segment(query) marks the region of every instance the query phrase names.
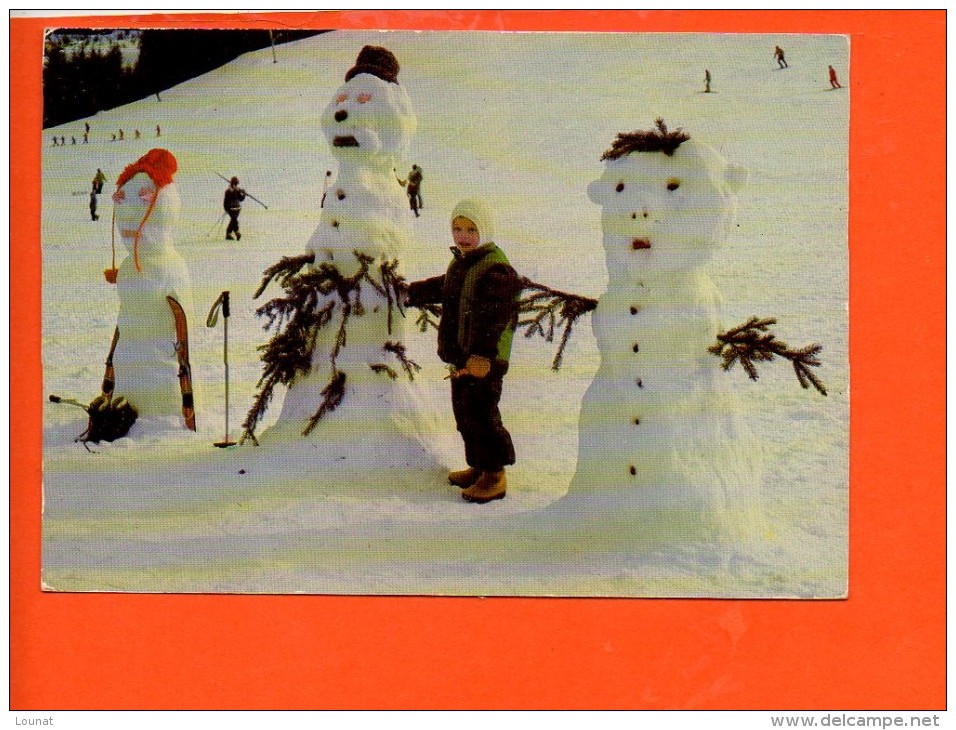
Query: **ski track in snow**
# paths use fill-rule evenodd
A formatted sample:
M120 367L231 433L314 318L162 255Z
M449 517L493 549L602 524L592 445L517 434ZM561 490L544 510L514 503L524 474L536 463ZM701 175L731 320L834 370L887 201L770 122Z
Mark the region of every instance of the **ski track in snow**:
M842 36L785 37L789 69L776 72L771 55L777 36L473 34L334 32L277 48L278 65L266 49L153 97L91 117L91 143L53 148L48 139L82 130L83 120L43 132L43 391L90 401L97 393L118 307L116 292L102 277L110 261L109 194L121 169L154 146L167 147L180 161L176 181L183 203L177 246L190 268L196 312L188 313L199 432L163 431L138 422L127 439L86 449L72 441L86 422L77 409L45 403L43 580L52 589L211 592L432 593L835 597L844 594L847 578L848 424L846 188L848 104L845 92L827 93L826 65L847 68L848 46ZM246 414L261 370L256 348L268 338L254 312L276 289L253 301L262 270L283 256L300 255L318 223L324 171L338 169L319 127L319 115L364 44L384 45L394 52L420 122L408 158L425 170L424 205L401 270L409 281L442 273L448 261L448 212L459 198L478 193L495 201L500 243L520 273L556 288L597 298L606 286L599 207L588 201L586 187L603 170L599 158L618 132L649 128L657 116L703 140L751 173L739 196L737 227L708 270L724 297L723 326L734 326L754 314L778 317L777 334L792 345L821 342L828 398L800 389L787 363L764 365L757 383L732 369L745 417L766 448L765 507L772 529L761 544L720 557L679 540L628 553L596 553L546 529L546 507L564 495L576 467L578 411L599 359L589 320L578 322L559 373L549 370L555 344L517 338L501 408L518 450L506 500L480 507L464 503L441 471L381 472L374 459L349 465L310 442L221 450L212 447L224 431L222 329L204 327L207 310L225 288L233 293L229 356L232 436ZM406 345L417 362L444 467L459 467L462 456L433 334L409 329ZM241 242L224 241L218 173L233 174L270 209L245 201ZM108 174L97 222L89 221L87 192L97 166ZM714 94L702 94L704 67L712 73ZM282 399L278 395L260 431L277 417ZM120 127L127 132L123 143L108 140Z

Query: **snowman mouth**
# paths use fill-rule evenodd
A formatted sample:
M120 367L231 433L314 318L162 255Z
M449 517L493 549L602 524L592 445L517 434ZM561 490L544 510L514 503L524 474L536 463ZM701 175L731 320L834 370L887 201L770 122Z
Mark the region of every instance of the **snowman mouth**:
M632 241L632 249L637 250L649 249L652 247L649 239L645 238L634 238Z
M338 147L360 147L359 143L354 136L348 135L350 136L335 136L333 142L333 146Z

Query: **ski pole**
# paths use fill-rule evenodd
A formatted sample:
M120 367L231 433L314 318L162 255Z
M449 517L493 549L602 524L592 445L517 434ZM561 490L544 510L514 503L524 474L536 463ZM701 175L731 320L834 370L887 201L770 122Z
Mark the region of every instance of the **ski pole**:
M216 327L220 307L223 315L224 329L224 349L223 353L225 376L225 435L223 441L213 443L217 448L225 448L237 444L229 438L229 373L228 350L228 323L230 311L229 291L223 291L210 310L206 322L207 327Z
M245 191L245 195L254 201L260 204L266 209L268 209L267 205L247 191ZM214 173L223 180L231 184L231 180L220 174L219 172Z
M206 235L207 237L213 233L213 231L221 225L227 214L224 212L217 221L212 228L207 231Z

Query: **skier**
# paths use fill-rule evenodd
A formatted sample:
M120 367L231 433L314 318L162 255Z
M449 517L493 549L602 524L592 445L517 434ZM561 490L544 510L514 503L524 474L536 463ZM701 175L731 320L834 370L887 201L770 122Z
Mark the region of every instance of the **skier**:
M88 122L85 122L84 125L86 134L89 134L90 130L90 126Z
M84 132L83 137L83 143L86 144L88 143L89 135L89 133L88 132Z
M711 93L711 76L709 70L705 69L705 93Z
M75 136L71 136L71 143L72 145L76 145L77 141Z
M89 207L92 221L96 221L100 219L97 213L97 194L95 190L92 190L90 196L89 203Z
M515 452L509 432L504 427L498 407L517 319L517 303L521 288L519 278L501 250L493 241L493 222L490 209L479 200L467 199L458 203L452 213L453 259L444 275L412 283L408 291L408 305L442 303L442 313L438 335L438 355L450 368L452 405L457 427L464 441L467 468L447 475L450 483L463 489L462 496L468 502L483 503L506 497L505 466L515 464Z
M785 57L784 51L779 45L775 47L774 54L774 58L777 60L779 68L787 68L788 66Z
M419 209L423 207L420 189L423 177L422 170L414 163L408 177L406 192L409 198L410 206L416 217L419 217Z
M141 135L140 131L137 129L135 129L134 132L134 138L138 140L139 138L140 140Z
M832 89L842 88L837 78L836 70L830 65L828 67L830 84Z
M156 129L156 136L159 137L161 136L161 129L160 125L157 124Z
M125 134L123 129L120 129L119 132L119 140L122 141L125 139Z
M92 181L93 194L98 194L102 193L103 184L105 183L106 177L102 170L98 168L96 174Z
M230 180L230 185L225 192L223 202L223 208L229 216L230 221L227 227L225 239L229 240L241 240L241 235L239 228L239 215L241 211L241 202L245 199L246 195L245 191L238 187L239 181L237 177L233 176ZM235 235L235 239L233 239L233 232Z
M58 136L54 136L53 139L53 146L55 147L59 146Z

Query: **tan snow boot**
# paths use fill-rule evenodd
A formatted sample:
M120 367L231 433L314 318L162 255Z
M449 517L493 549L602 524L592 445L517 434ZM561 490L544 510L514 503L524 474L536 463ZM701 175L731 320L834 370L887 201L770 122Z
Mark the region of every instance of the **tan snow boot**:
M477 503L485 503L490 501L504 498L506 494L506 476L504 470L493 472L482 472L474 485L462 491L462 497L467 501Z
M463 470L455 471L448 473L448 479L451 484L463 489L470 487L477 481L481 473L480 471L473 467L469 467Z

